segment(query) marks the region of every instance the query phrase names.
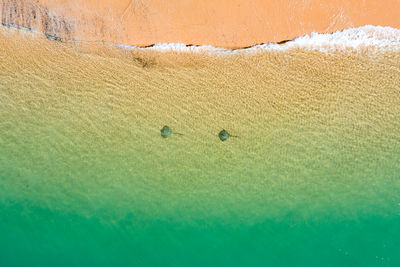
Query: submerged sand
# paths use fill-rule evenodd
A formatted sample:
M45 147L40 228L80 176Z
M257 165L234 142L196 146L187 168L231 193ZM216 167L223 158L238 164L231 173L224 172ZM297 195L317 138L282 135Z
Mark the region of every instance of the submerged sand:
M0 35L0 115L1 119L0 142L0 162L3 175L0 190L3 198L25 199L52 209L73 211L85 216L94 216L92 207L112 204L119 208L109 209L102 215L122 219L131 208L146 218L171 216L177 208L181 212L174 220L190 220L206 216L227 220L232 216L240 218L237 223L254 223L286 212L297 207L307 216L335 207L338 216L351 216L356 210L378 215L391 214L398 201L400 136L400 53L391 51L338 52L326 53L296 49L280 52L273 51L250 55L218 55L163 53L153 51L125 50L102 45L54 42L41 37L10 32ZM160 138L160 130L165 124L185 135ZM222 128L239 137L222 142L217 137Z

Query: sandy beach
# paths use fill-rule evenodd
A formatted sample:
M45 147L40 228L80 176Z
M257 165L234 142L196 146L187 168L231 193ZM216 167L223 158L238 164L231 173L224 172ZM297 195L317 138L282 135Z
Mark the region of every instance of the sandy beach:
M242 0L200 1L120 0L113 1L99 0L80 0L70 1L48 0L0 0L0 20L4 23L32 28L49 35L64 38L91 41L100 41L141 46L146 46L158 43L182 43L188 45L209 45L230 48L240 48L262 43L279 42L296 38L313 32L330 33L348 28L370 25L390 26L396 28L400 28L400 18L398 14L400 4L399 0L368 1L362 0L298 1L286 0L282 1L264 0L251 1L251 5L246 1Z

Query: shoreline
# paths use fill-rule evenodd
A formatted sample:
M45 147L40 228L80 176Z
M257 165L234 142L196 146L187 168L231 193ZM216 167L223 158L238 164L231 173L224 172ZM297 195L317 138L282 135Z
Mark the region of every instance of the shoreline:
M127 50L167 52L210 54L213 55L254 54L267 51L287 51L293 49L318 50L325 53L337 51L361 52L370 50L375 51L390 51L395 52L400 50L400 29L389 27L367 25L355 28L350 28L328 34L314 32L309 35L301 36L288 41L273 43L265 43L243 48L232 49L226 48L216 47L209 45L188 45L181 43L159 43L143 47L139 46L99 41L90 41L74 39L68 39L53 35L41 33L39 30L18 25L2 23L3 31L12 30L30 32L38 35L42 35L47 39L55 41L88 44L99 44L108 45Z

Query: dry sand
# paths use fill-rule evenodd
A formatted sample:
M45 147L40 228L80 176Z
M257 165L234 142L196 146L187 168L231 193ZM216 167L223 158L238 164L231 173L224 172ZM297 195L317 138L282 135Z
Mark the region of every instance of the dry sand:
M400 9L400 0L385 0L381 1L365 0L296 1L290 0L275 1L271 0L255 0L250 2L242 0L197 1L179 0L171 1L149 0L21 0L0 0L0 14L2 22L8 24L15 24L36 29L50 35L90 41L103 41L134 45L145 46L157 43L178 43L202 45L209 45L233 48L250 46L255 44L288 40L314 32L328 33L351 27L356 27L368 24L400 28L400 17L398 13Z

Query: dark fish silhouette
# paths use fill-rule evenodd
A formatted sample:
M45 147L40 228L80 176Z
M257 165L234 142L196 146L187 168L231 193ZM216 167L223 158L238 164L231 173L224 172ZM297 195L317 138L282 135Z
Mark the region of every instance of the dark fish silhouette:
M164 138L166 138L170 136L172 134L182 135L184 134L174 132L166 125L159 131L161 132L161 136Z
M230 137L237 137L239 136L234 136L230 135L227 131L223 129L223 130L219 132L218 136L221 141L225 141Z

